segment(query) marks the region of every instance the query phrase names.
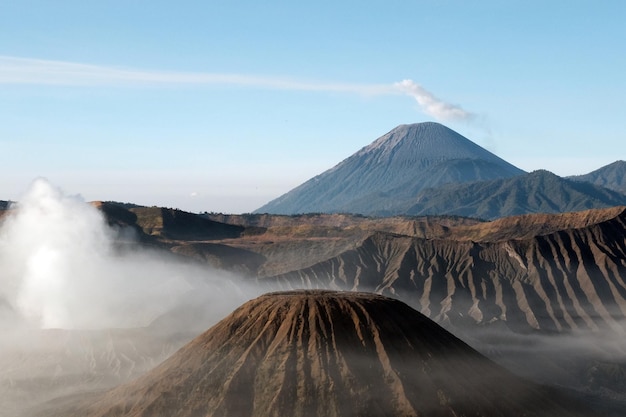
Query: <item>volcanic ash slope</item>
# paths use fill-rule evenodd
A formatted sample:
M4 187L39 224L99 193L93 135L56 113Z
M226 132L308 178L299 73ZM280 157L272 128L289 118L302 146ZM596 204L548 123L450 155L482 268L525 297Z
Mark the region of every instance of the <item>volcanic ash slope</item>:
M191 342L157 368L135 381L117 388L62 415L89 416L166 416L170 417L213 416L559 416L588 416L555 393L517 378L488 360L426 317L399 301L374 294L320 291L295 291L267 294L246 303L212 328Z
M434 188L451 183L456 184L478 181L508 178L523 174L522 170L505 161L450 129L438 123L427 122L407 125L400 125L332 168L314 177L255 211L257 213L290 214L323 212L328 213L392 214L401 212L409 206L417 193L426 188Z

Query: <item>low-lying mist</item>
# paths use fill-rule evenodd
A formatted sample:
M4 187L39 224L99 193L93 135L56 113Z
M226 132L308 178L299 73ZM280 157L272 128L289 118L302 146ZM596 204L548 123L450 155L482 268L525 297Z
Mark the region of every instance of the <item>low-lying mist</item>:
M134 230L109 226L103 214L80 197L67 195L44 179L37 179L4 216L0 227L0 416L14 417L55 398L112 387L152 368L193 337L210 327L244 302L262 292L257 286L235 275L163 250L148 249L138 243Z

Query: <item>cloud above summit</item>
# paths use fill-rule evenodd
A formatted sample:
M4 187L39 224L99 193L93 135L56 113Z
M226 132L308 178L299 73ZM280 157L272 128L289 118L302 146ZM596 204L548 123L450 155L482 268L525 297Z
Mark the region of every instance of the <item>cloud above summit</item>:
M343 83L298 80L286 77L272 77L231 73L189 72L147 70L61 61L5 56L0 56L0 84L24 85L71 86L77 87L100 86L131 86L142 85L146 86L171 85L228 85L253 88L298 91L323 92L334 92L367 96L398 95L407 95L415 99L423 112L439 120L447 121L454 120L469 120L473 118L473 114L456 105L448 103L438 98L419 84L407 79L391 84L369 84Z

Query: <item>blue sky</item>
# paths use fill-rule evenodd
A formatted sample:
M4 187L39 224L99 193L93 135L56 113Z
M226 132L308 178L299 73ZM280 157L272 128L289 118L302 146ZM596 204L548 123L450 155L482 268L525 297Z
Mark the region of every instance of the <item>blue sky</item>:
M340 2L235 1L26 1L0 2L0 128L1 154L0 199L19 199L34 179L42 175L69 194L80 194L87 200L113 200L172 207L193 211L249 212L339 162L399 124L437 120L524 170L544 168L561 175L583 174L626 156L626 24L626 2L618 1L401 1Z

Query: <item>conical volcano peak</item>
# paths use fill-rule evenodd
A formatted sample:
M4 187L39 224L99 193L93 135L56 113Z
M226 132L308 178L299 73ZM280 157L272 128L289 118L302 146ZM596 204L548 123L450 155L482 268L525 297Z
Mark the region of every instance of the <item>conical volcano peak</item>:
M413 124L406 124L398 126L369 145L363 148L357 155L381 153L388 157L408 159L420 165L429 165L441 161L459 159L475 159L506 164L503 160L451 129L441 124L434 122L424 122Z
M244 304L216 325L195 339L158 367L141 378L117 388L62 415L87 417L111 415L133 417L162 415L172 417L213 416L236 417L288 416L315 417L391 416L426 416L449 417L464 415L481 416L585 416L557 395L519 379L482 356L438 325L400 301L374 294L327 291L294 291L267 294Z
M451 129L437 122L420 122L422 123L404 124L399 125L363 149L374 149L382 147L393 147L403 140L416 140L424 142L432 140L436 141L451 135L462 138L462 136Z
M464 183L482 180L508 178L525 173L524 172L454 131L438 123L427 122L398 126L333 167L258 209L256 213L292 214L318 212L345 212L369 215L400 214L412 205L413 198L420 190L452 183Z

